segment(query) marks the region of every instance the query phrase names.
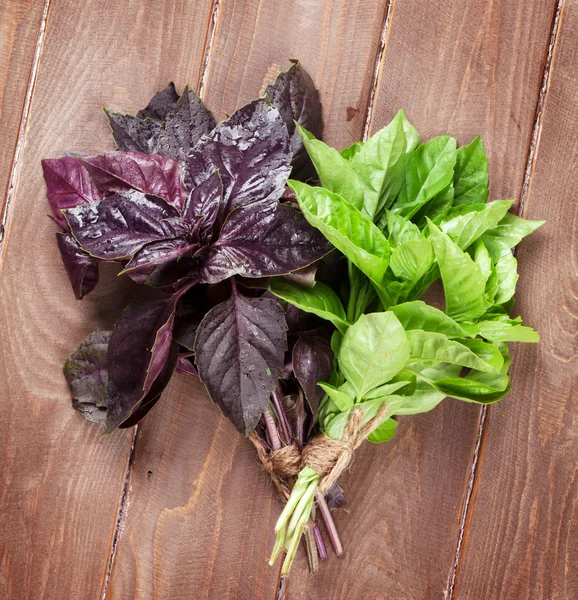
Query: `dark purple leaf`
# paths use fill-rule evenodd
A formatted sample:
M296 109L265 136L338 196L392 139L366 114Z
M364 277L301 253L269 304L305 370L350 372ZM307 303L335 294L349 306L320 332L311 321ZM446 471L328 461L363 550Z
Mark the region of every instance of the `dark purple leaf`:
M304 287L313 288L315 284L315 279L317 268L315 264L312 264L292 272L285 275L284 274L284 278L288 280L296 283Z
M194 258L183 256L178 260L158 265L154 269L146 279L145 283L151 287L160 288L166 288L180 285L181 283L193 280L199 281L198 268L198 261Z
M157 148L158 153L171 158L182 164L186 161L190 149L198 142L202 135L208 134L216 125L214 119L199 97L193 90L186 86L181 97L167 120L163 131L159 136Z
M304 392L311 411L315 415L324 392L317 384L320 381L328 381L331 375L333 362L333 354L329 342L321 336L302 334L294 345L292 354L293 370Z
M190 359L187 357L179 356L176 369L176 372L182 374L191 376L198 377L198 373Z
M94 258L86 253L79 245L75 238L69 233L60 232L56 234L57 243L61 254L62 261L77 299L81 299L95 288L99 278L98 261Z
M236 208L258 203L262 206L271 206L282 195L289 172L291 159L287 129L276 109L262 99L250 103L236 111L229 119L220 123L208 136L204 136L190 152L187 162L192 185L198 185L218 168L224 188L223 200L219 211L219 223L223 223L228 214Z
M180 165L172 159L156 155L143 154L142 152L111 152L100 155L82 158L82 160L96 184L106 192L125 192L131 190L135 190L160 197L180 211L183 205L181 175Z
M141 119L137 117L112 112L104 109L118 151L134 151L147 153L154 153L156 149L158 138L162 130L162 125L151 119Z
M286 72L279 74L275 82L267 87L265 91L271 102L279 111L287 127L291 138L292 164L292 178L304 181L317 175L306 151L300 136L296 133L294 120L314 134L317 139L321 139L323 129L322 112L319 93L307 72L301 67L297 61L291 61L295 63Z
M47 189L47 198L57 224L63 229L68 229L67 222L61 212L62 209L71 208L86 203L101 199L105 196L94 183L79 159L68 156L57 159L46 159L41 161Z
M290 425L292 431L297 441L299 448L302 449L305 442L305 423L307 415L302 394L294 394L283 397L281 401L285 412L286 417Z
M261 206L255 206L234 211L223 225L219 239L211 248L204 262L202 273L203 281L207 283L215 283L235 273L247 277L260 277L285 274L303 267L314 262L330 251L331 247L324 237L319 231L308 224L302 214L285 205L277 204L272 208L267 209Z
M326 500L328 505L330 509L343 509L348 513L348 505L344 495L344 492L337 482L332 485L326 496Z
M64 212L72 233L82 248L93 256L106 260L111 260L129 258L138 250L148 243L175 236L175 232L164 219L176 216L175 209L159 198L145 195L139 192L131 192L127 194L116 194L94 202L69 209Z
M156 93L151 99L148 105L137 113L137 117L140 119L146 119L147 117L156 121L162 122L166 120L168 115L174 111L179 97L177 93L173 81L166 88Z
M178 364L178 349L176 345L172 343L168 357L160 373L153 383L150 390L134 409L128 418L119 425L119 429L125 429L138 424L155 405L160 398L162 393L168 384Z
M108 345L112 332L106 331L96 331L87 336L75 351L70 354L66 359L64 367L64 374L71 390L73 408L80 412L90 421L103 422L106 416L106 411L108 403L108 378L107 355Z
M124 274L133 271L137 271L144 274L152 272L152 267L176 260L186 255L191 256L199 244L192 244L183 238L174 238L150 243L140 249L128 263L125 268L121 273Z
M198 329L194 348L198 372L211 397L240 432L248 435L256 426L283 369L284 354L287 346L286 337L286 327L283 310L277 301L267 298L247 298L235 291L231 297L208 312Z
M195 223L194 231L194 235L200 242L205 244L210 242L213 235L213 227L217 216L223 193L223 187L220 176L218 171L214 171L208 178L193 189L187 198L183 212L183 216L191 223Z
M106 427L107 432L114 430L126 420L151 390L153 383L162 372L171 354L172 342L172 332L177 296L162 295L155 298L132 302L124 311L117 323L110 339L108 353L109 381L108 393L109 397ZM156 396L163 390L155 390ZM176 364L176 357L173 368Z

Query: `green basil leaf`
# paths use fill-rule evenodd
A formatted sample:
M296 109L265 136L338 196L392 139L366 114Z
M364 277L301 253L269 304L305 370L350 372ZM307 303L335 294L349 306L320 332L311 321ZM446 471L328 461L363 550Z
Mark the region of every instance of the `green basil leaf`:
M401 188L400 192L391 210L396 213L409 218L415 214L423 206L451 183L453 176L453 171L456 160L456 140L448 135L435 138L417 148L406 155Z
M495 371L499 372L503 368L504 359L502 354L497 346L493 344L485 342L478 338L473 339L462 339L458 341L467 347L482 360L492 367Z
M364 143L360 141L352 144L348 147L344 148L340 153L344 159L349 161L359 150Z
M442 278L446 303L446 311L448 315L457 321L463 321L474 320L485 312L489 305L484 296L486 281L479 265L474 262L471 257L436 226L428 220L431 238Z
M485 203L488 195L488 163L481 138L477 136L469 145L461 147L457 150L457 157L454 172L454 185L455 189L454 200L454 204L458 205L462 204Z
M483 241L479 237L471 247L470 255L473 255L474 262L479 266L483 276L487 281L492 272L492 261L488 250Z
M397 246L407 241L415 240L416 241L424 239L424 237L418 226L409 220L399 215L394 214L390 211L386 211L385 215L390 245Z
M317 280L312 288L307 288L281 277L273 277L270 282L270 291L275 295L283 300L292 304L303 311L314 314L321 318L332 322L339 331L345 333L349 325L347 321L345 311L340 299L334 291L328 286Z
M300 125L296 124L297 130L301 136L305 147L315 167L324 188L339 195L345 200L362 211L364 204L364 189L356 173L347 160L335 149L316 139L313 135Z
M495 264L498 282L498 288L493 302L498 305L505 303L514 296L516 285L518 279L517 266L517 261L511 252L509 252L501 257Z
M388 418L379 425L367 438L368 441L378 444L387 441L391 440L394 436L396 431L397 425L397 420L390 418Z
M391 395L396 391L404 387L408 386L412 382L409 380L402 380L394 382L385 384L377 387L369 392L364 396L363 400L369 400Z
M538 221L526 220L508 212L497 226L485 232L482 238L494 260L497 261L502 256L515 246L525 237L534 231L545 223L545 221Z
M395 314L406 331L413 330L420 330L439 333L451 338L457 338L470 337L468 333L463 327L440 310L419 300L392 306L389 310Z
M420 377L417 380L415 389L412 395L406 398L406 402L397 408L394 414L399 415L411 415L418 414L430 411L445 398L445 394ZM462 368L462 366L443 363L437 365L431 366L426 365L414 367L415 371L429 380L435 380L444 377L458 377Z
M435 258L431 241L429 240L409 240L396 247L392 252L390 260L390 267L395 275L397 277L408 281L415 282L426 274L434 262Z
M417 361L433 361L454 364L482 371L496 371L496 368L479 357L471 350L463 344L448 338L442 334L417 330L409 330L407 334L410 344L410 363L412 364Z
M440 391L451 397L466 401L484 404L496 402L505 396L511 389L508 372L511 361L506 343L499 342L496 344L503 356L504 360L503 366L500 372L496 373L486 373L473 370L465 377L449 378L445 378L439 379L433 382L436 388Z
M345 335L339 352L338 361L340 369L356 390L358 398L362 398L369 391L387 382L403 368L409 358L409 343L407 335L396 316L391 312L365 314L353 325L349 328Z
M422 227L425 225L427 217L436 223L442 220L451 208L452 208L454 196L454 190L453 183L450 184L423 206L412 219Z
M506 200L500 200L483 205L483 209L479 211L471 212L442 221L440 225L441 230L450 236L462 249L466 249L486 231L496 226L502 219L512 205L512 201Z
M382 281L388 266L390 250L387 240L381 231L374 225L372 221L338 195L323 188L315 187L296 181L291 180L287 183L295 193L302 211L307 221L322 232L326 238L374 282L379 285Z
M338 388L326 383L318 382L318 385L325 391L341 412L349 410L354 404L356 397L351 395L347 392L351 389L349 385L346 389L347 382Z
M524 326L519 324L515 325L506 322L494 321L480 321L477 325L480 335L486 339L493 341L497 341L526 342L535 343L539 341L540 337L538 333L530 327Z
M393 199L399 193L401 182L401 174L403 166L403 160L407 147L407 140L403 122L404 114L400 111L388 125L377 132L366 141L355 153L351 158L351 165L357 174L365 189L365 208L368 215L373 218L387 202L387 199Z

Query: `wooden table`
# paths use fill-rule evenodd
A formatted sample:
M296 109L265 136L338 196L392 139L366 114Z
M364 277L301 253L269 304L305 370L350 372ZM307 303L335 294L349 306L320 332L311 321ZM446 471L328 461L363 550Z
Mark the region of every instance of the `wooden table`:
M3 219L0 264L0 451L0 598L9 600L276 599L280 570L266 565L280 504L257 466L251 445L239 436L195 381L177 375L157 408L135 429L100 438L100 430L72 410L61 369L64 357L91 329L113 323L130 292L105 272L103 284L83 302L75 302L59 258L44 193L39 159L73 151L101 151L113 148L100 105L133 113L172 78L180 89L188 82L200 90L209 107L221 118L258 94L270 65L288 66L289 57L298 57L321 89L328 142L340 148L383 126L402 107L425 139L449 131L463 144L481 133L489 156L492 199L514 198L519 215L549 222L518 249L520 275L518 310L542 335L541 344L514 347L513 391L504 402L487 409L449 399L429 414L401 419L395 440L383 446L364 445L358 452L353 470L343 479L352 511L335 516L347 548L344 557L323 563L317 576L310 576L301 555L286 586L286 599L343 599L568 600L578 598L578 279L578 0L198 0L4 0L0 9L0 172Z

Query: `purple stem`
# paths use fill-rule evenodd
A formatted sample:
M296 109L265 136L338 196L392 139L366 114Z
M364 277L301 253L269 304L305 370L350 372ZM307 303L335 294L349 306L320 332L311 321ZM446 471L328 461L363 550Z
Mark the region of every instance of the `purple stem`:
M327 552L321 532L319 527L315 522L313 532L318 552L320 558L324 560L328 558Z
M269 411L265 410L263 413L263 417L265 424L270 440L272 449L277 450L281 448L281 443L277 427L273 418Z
M315 498L325 525L328 534L335 553L338 557L343 554L343 547L340 539L333 519L325 498L322 493L318 490L315 495Z
M271 395L271 397L277 413L282 430L284 439L286 445L291 445L292 435L291 429L284 410L280 401L276 390L274 390Z

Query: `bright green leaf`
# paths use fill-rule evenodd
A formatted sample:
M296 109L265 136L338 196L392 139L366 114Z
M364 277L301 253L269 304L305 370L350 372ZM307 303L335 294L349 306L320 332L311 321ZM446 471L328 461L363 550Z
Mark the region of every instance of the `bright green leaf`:
M396 431L397 425L397 420L390 418L388 418L379 425L367 438L368 441L379 444L390 440L394 437Z
M408 240L395 248L392 252L390 260L390 266L396 277L412 282L416 281L425 275L431 267L435 259L432 244L430 240Z
M454 185L455 189L454 200L454 204L462 204L485 203L488 195L488 163L481 138L477 136L469 145L458 148L457 153L457 158L454 173Z
M300 207L307 221L322 232L328 240L348 258L364 273L378 285L382 281L388 266L390 250L387 240L381 231L374 225L372 221L363 215L354 207L339 196L323 188L315 187L296 181L291 180L287 183L295 193L299 202Z
M387 382L403 368L409 358L409 343L406 333L395 315L390 312L364 314L355 324L350 327L344 337L338 357L339 366L346 378L357 391L357 397L362 398L369 391Z
M306 312L311 313L331 322L343 333L347 330L349 324L347 321L344 308L337 294L328 286L319 281L316 282L313 288L307 288L283 278L279 277L271 278L270 289L273 294L289 303Z
M518 279L517 268L517 261L510 251L499 259L495 265L498 282L498 289L495 295L494 303L499 305L506 302L512 298L515 292L516 284Z
M397 317L406 331L413 330L421 330L434 332L443 334L450 338L457 338L468 337L468 332L459 324L448 316L442 311L421 301L413 301L393 306L389 310L393 312Z
M430 234L442 278L446 303L446 311L448 315L457 321L464 321L473 320L483 314L489 306L484 296L486 280L480 268L467 253L463 250L429 220Z
M346 159L342 157L340 153L323 142L314 138L312 134L296 123L297 129L301 136L306 149L315 167L324 188L339 195L361 211L364 205L364 190L357 175Z
M453 171L456 159L456 140L448 135L438 137L418 147L413 151L406 155L401 189L398 197L391 210L396 213L406 217L411 217L423 206L451 183L453 176Z
M495 321L480 321L477 325L481 336L488 340L497 341L526 342L535 343L539 341L540 337L538 333L530 327L519 325L513 325L507 322Z

